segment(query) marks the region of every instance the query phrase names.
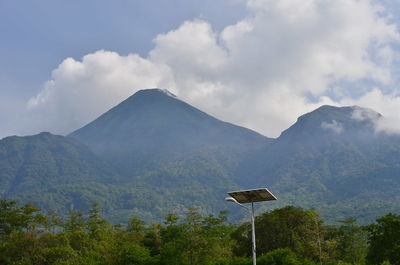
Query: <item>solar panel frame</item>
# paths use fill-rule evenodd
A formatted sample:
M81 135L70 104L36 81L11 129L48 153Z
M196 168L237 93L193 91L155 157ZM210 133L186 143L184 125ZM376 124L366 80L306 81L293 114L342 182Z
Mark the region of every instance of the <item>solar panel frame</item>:
M277 200L277 198L266 188L259 188L261 189L242 190L238 191L234 191L228 192L229 195L234 198L237 202L242 203L250 203L255 202L268 201Z

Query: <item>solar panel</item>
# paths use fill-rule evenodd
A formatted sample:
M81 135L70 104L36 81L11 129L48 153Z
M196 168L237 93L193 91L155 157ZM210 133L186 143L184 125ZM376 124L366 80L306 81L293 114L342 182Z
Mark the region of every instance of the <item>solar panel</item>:
M262 189L245 190L228 192L229 195L234 198L237 202L242 203L258 202L265 201L277 200L277 198L266 188L260 188Z

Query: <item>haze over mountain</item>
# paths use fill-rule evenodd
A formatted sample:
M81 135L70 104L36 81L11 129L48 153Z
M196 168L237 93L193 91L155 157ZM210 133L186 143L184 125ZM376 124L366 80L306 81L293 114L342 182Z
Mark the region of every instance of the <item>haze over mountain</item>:
M98 159L93 162L107 165L107 171L99 170L112 178L88 184L84 179L73 182L76 193L68 196L74 197L74 207L78 209L86 208L90 201L98 200L105 209L107 215L116 220L126 219L134 213L149 221L156 218L161 218L170 211L182 212L188 207L199 207L203 212L226 208L223 198L227 190L240 188L234 181L234 173L239 162L250 153L269 144L271 140L251 130L218 120L181 101L166 91L158 89L150 89L140 91L87 125L67 137L55 136L66 141L78 142L85 148L89 147L93 151L92 155ZM36 189L7 194L9 196L42 203L40 205L48 208L54 204L46 204L44 200L33 198L28 194ZM50 189L43 194L54 191L53 196L57 197L60 190ZM17 152L24 156L26 150L18 148ZM37 173L37 182L41 182L40 173ZM72 162L68 165L73 169L76 163ZM30 142L31 138L21 138ZM56 183L63 186L63 181ZM76 199L83 201L77 204ZM62 172L54 172L59 176ZM46 166L44 160L42 166Z
M268 186L278 197L278 202L263 207L276 207L286 204L293 204L305 207L315 207L330 221L335 221L347 216L356 216L366 223L389 211L400 212L400 197L397 193L400 188L400 137L375 132L374 121L380 118L380 114L357 107L338 107L324 106L300 117L296 123L285 131L276 139L267 138L251 130L218 120L180 100L168 92L160 89L150 89L140 91L102 115L94 121L65 137L43 133L35 136L3 138L0 142L0 196L32 201L47 209L54 208L63 213L70 208L85 209L93 200L101 203L108 218L115 221L125 221L133 215L138 215L148 221L162 218L168 212L182 212L188 207L198 207L202 211L216 211L230 207L223 200L228 190ZM233 206L232 211L240 211Z
M172 161L180 160L201 152L216 151L220 153L219 161L229 168L228 162L224 156L232 157L233 154L242 154L268 144L271 140L251 130L221 121L201 111L178 99L172 94L165 90L155 89L146 89L138 92L87 125L69 135L87 144L94 152L118 167L121 173L128 176L145 171Z
M346 216L355 216L371 221L376 217L389 211L400 212L398 191L400 187L400 137L395 135L389 135L375 131L374 124L382 115L371 110L357 107L342 107L322 106L314 111L299 117L296 123L286 130L269 146L255 153L240 166L241 176L247 176L246 180L259 185L268 185L278 194L284 203L288 203L317 208L328 218L337 220Z

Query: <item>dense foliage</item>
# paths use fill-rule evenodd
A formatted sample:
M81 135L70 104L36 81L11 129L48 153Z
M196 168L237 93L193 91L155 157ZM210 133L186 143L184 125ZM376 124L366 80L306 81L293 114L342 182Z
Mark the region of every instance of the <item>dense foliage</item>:
M125 225L109 223L102 218L101 210L98 204L92 204L90 212L71 211L67 218L61 218L54 212L43 215L40 210L30 205L20 205L15 201L0 199L0 264L9 265L70 265L127 265L131 264L142 265L251 265L249 224L233 225L227 223L226 212L221 212L217 215L202 215L194 208L187 209L186 214L181 217L171 214L167 214L162 224L155 223L147 225L135 216ZM341 264L399 264L399 252L400 216L389 214L378 219L377 223L364 227L358 226L353 218L346 219L338 226L327 226L315 211L290 206L261 214L256 219L258 265L311 265L324 264L328 265Z
M368 251L367 258L368 261L367 264L378 264L383 262L386 260L395 265L400 265L400 215L390 214L377 219L377 223L368 226L368 230L370 233L369 239L370 247Z

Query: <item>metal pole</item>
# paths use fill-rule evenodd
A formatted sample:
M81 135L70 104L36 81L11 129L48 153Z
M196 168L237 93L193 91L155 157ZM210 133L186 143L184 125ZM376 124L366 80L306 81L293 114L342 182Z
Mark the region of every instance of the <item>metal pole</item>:
M254 206L252 201L251 206L251 214L252 232L252 245L253 261L253 265L256 265L256 248L255 231L255 223L254 210Z
M254 203L254 202L265 201L278 200L266 187L261 189L246 190L227 192L231 196L224 199L227 201L233 202L245 208L249 211L251 215L252 237L252 247L253 261L253 265L256 265L256 249L255 226ZM241 204L242 203L251 203L251 209Z

